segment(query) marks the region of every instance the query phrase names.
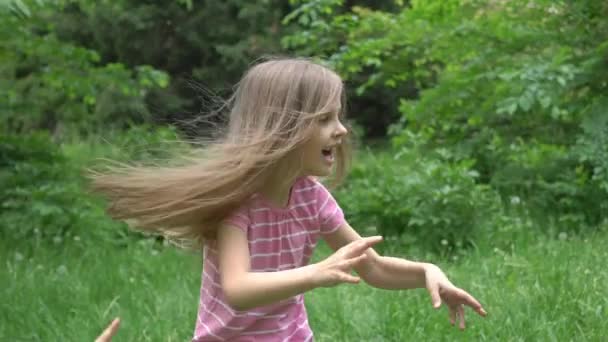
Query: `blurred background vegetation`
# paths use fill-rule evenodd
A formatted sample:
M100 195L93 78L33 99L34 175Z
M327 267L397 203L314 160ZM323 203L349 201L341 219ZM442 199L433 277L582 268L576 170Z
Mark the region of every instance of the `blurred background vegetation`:
M608 208L608 41L608 4L596 1L375 1L234 1L197 3L176 0L155 2L123 1L9 1L3 8L0 83L0 151L3 235L21 239L36 231L48 236L71 234L87 220L100 220L103 215L99 204L82 192L80 172L95 155L130 160L170 156L171 139L202 136L211 127L184 125L219 96L227 95L244 70L262 55L311 56L325 60L345 78L350 93L349 114L359 136L360 151L379 142L383 152L360 160L347 184L338 194L347 212L358 226L375 227L383 234L406 237L435 249L447 244L458 248L505 230L509 215L542 221L543 233L583 233L606 223Z
M539 237L554 239L588 236L608 228L608 2L593 0L387 0L377 1L315 0L214 1L172 0L146 1L125 0L10 0L1 2L0 38L0 238L24 253L43 246L57 246L66 241L103 241L120 247L143 238L105 216L103 200L88 194L82 172L100 157L124 161L164 159L185 147L175 140L208 135L214 126L186 124L216 101L215 96L226 96L250 64L264 55L310 56L325 61L343 76L349 92L349 118L357 135L359 153L352 174L336 194L353 226L365 234L380 233L418 255L456 257L470 250L512 249Z

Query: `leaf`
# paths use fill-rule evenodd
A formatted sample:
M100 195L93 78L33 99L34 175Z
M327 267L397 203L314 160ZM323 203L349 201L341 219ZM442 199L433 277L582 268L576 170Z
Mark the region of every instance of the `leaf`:
M8 7L10 11L14 13L14 14L23 18L27 18L31 17L31 12L28 6L20 0L13 0L8 3ZM2 6L6 6L4 3Z
M509 106L508 105L507 112L511 115L512 115L516 112L517 108L517 104L518 103L514 102Z
M543 109L546 109L550 107L552 102L552 100L551 98L547 96L544 96L540 98L539 101Z
M88 105L95 105L96 101L96 98L94 96L90 95L86 95L84 98L84 102Z
M527 112L531 109L533 102L533 98L532 98L526 94L520 98L518 102L520 107L526 112Z

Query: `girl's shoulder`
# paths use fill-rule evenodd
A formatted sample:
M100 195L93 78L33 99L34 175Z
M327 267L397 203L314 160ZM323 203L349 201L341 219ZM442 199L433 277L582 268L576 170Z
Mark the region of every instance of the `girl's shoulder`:
M300 178L296 181L292 190L296 193L311 196L316 196L320 189L324 189L323 185L318 178L311 176L305 176Z
M289 207L295 206L311 199L311 198L324 197L324 195L327 191L325 187L318 178L311 176L304 176L297 179L294 183L290 192ZM243 215L259 212L271 212L278 211L282 212L288 210L288 208L277 208L276 206L272 205L259 193L253 193L251 197L241 203L239 207L234 212Z
M313 186L315 189L325 191L329 191L325 184L323 180L317 177L313 176L306 176L302 178L302 183L304 187L308 187Z
M311 186L311 185L314 186L320 184L321 184L317 177L311 176L304 176L300 178L299 178L295 185L297 186L298 184L300 187Z

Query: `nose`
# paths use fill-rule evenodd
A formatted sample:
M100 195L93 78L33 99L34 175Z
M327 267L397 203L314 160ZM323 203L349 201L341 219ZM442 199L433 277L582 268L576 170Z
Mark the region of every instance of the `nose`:
M339 121L338 121L336 129L334 131L334 137L338 138L341 137L342 137L348 133L348 131L346 127Z

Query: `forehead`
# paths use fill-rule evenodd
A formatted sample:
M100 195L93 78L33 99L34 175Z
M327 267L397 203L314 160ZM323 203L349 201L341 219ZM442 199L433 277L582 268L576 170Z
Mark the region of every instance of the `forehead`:
M341 114L342 112L342 111L341 107L333 106L329 107L326 108L326 109L319 112L318 111L318 115L337 114Z
M340 100L336 101L336 100L328 102L324 105L324 109L328 110L329 111L341 111L342 109L342 104Z

